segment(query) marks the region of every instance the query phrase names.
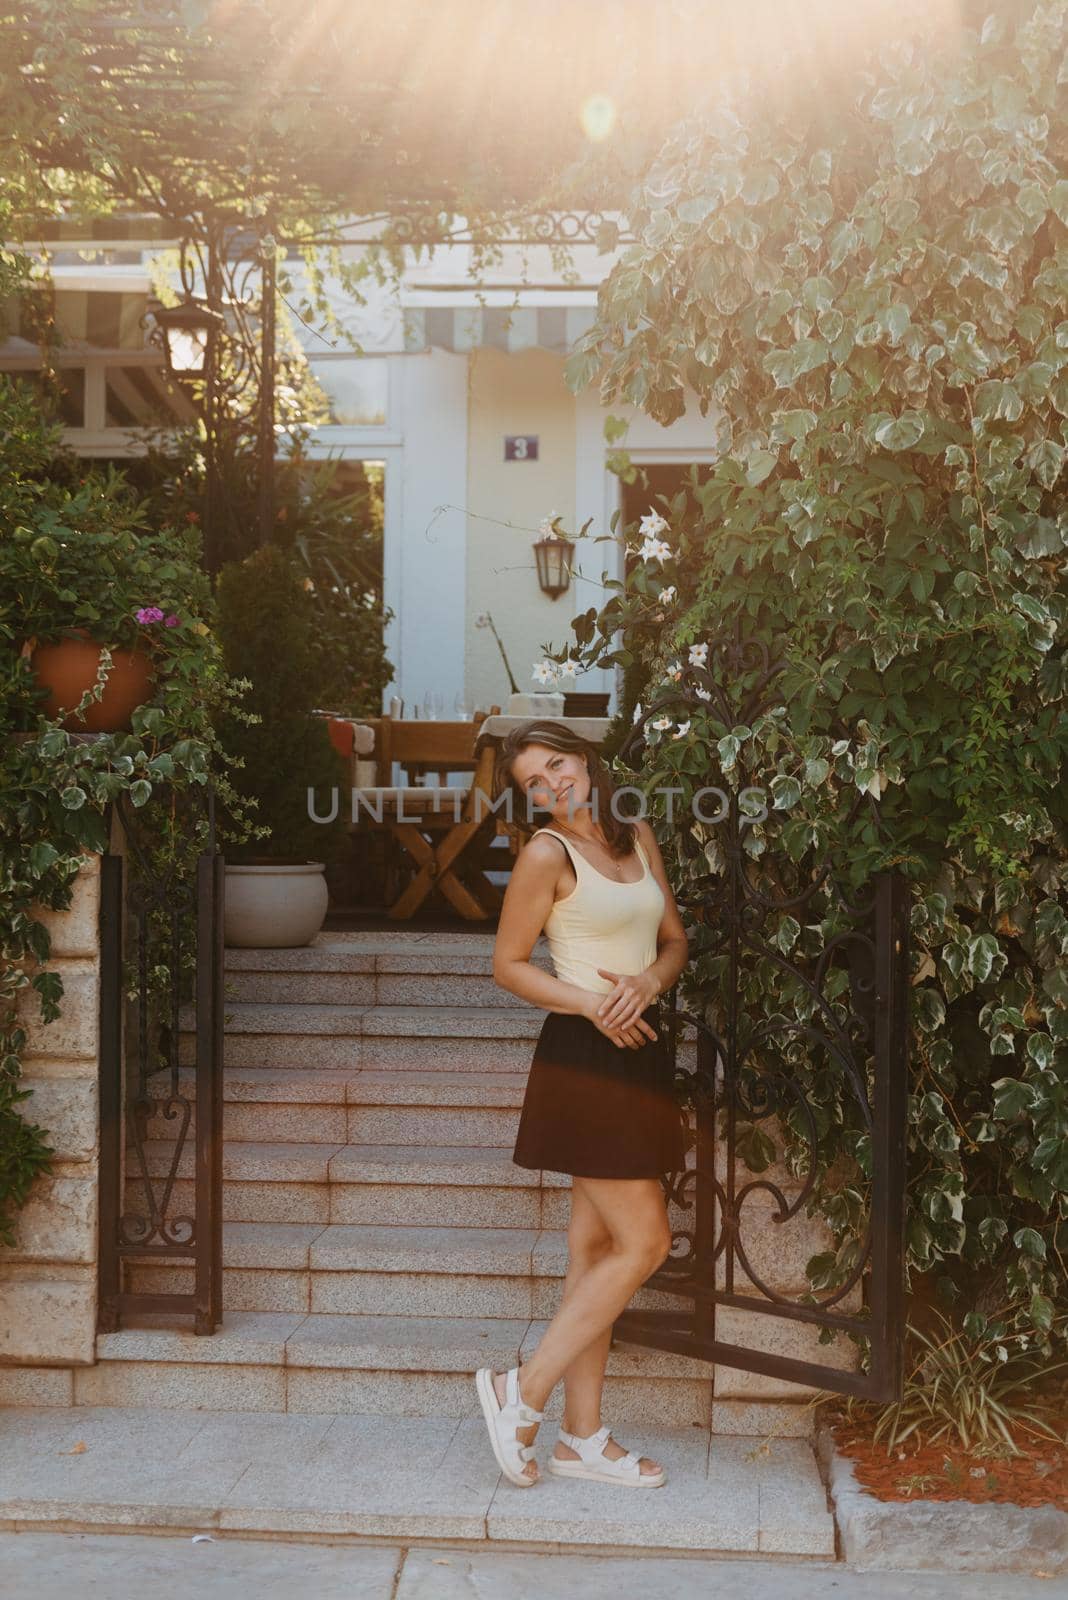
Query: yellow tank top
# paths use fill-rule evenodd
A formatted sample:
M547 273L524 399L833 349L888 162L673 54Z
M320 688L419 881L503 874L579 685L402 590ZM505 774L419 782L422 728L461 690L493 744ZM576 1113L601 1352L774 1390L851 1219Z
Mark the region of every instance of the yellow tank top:
M565 845L571 858L577 882L570 894L555 902L543 926L556 976L583 989L607 993L615 986L596 971L601 967L625 975L636 974L651 965L657 958L657 933L665 907L664 893L652 872L640 839L634 842L644 869L642 878L635 882L614 881L593 867L561 832L546 826L535 831L551 833Z

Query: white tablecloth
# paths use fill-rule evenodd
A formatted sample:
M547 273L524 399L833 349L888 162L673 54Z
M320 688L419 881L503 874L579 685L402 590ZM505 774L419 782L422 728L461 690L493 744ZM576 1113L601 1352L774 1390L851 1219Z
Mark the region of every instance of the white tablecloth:
M599 744L603 739L613 719L609 718L560 716L540 719L557 723L572 730L593 744ZM502 739L510 730L534 719L524 716L497 714L486 718L481 725L476 740L476 749L487 739Z

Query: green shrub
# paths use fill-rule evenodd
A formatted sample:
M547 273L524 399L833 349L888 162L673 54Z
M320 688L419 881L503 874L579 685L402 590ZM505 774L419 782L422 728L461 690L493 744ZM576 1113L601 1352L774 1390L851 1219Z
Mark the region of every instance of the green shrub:
M100 473L64 453L31 388L11 381L0 385L0 1241L14 1243L14 1220L36 1177L49 1169L52 1152L44 1130L23 1120L19 1110L27 1092L18 1085L27 1032L21 1019L28 999L46 1024L62 1013L63 979L49 967L51 939L36 910L70 908L73 883L87 856L108 848L108 806L122 795L147 823L142 841L151 862L169 861L186 874L207 838L206 818L190 829L177 822L176 799L198 794L210 780L241 830L242 807L231 789L213 723L224 707L236 717L241 686L227 678L212 629L212 600L193 529L148 525L144 507L118 472ZM156 676L150 700L134 710L131 730L80 738L40 711L43 695L23 647L31 637L54 639L80 626L105 647L97 685L85 698L101 694L112 645L148 644L156 659ZM149 982L165 986L174 975L152 962ZM135 612L155 607L163 615L139 622Z
M244 708L260 720L254 727L226 716L220 726L220 737L230 756L242 763L233 781L238 792L256 803L258 830L270 828L268 843L241 845L227 850L228 859L334 860L343 848L348 799L342 762L330 741L325 720L310 713L320 701L312 598L296 573L290 554L271 544L236 563L228 563L220 570L216 592L223 657L229 671L252 684ZM338 791L338 815L327 825L309 817L309 788L314 792L316 815L329 815L333 789Z
M626 209L637 236L600 290L599 321L571 360L569 377L671 423L694 393L720 451L710 478L664 503L666 553L649 553L558 653L652 670L643 701L642 783L679 785L686 824L664 832L680 893L711 894L725 869L722 838L684 811L698 786L762 787L770 810L744 830L744 852L755 877L772 897L827 854L847 886L894 865L912 885L906 1268L912 1295L958 1309L968 1338L983 1338L1003 1300L1044 1357L1063 1332L1068 1164L1068 733L1065 581L1068 523L1061 486L1068 430L1068 129L1062 112L1065 6L1029 4L1015 25L996 15L952 44L884 43L837 105L730 100L677 132ZM846 1282L869 1198L865 1131L811 1053L771 1051L816 1110L821 1170L848 1156L856 1180L818 1196L836 1246L807 1263L813 1292ZM812 998L769 959L748 968L741 1015L805 1025ZM805 964L828 934L818 904L800 922L787 910L770 916L760 935L773 951ZM724 969L699 928L683 996L713 1019L721 1017ZM663 624L656 594L668 582L679 590ZM762 1136L747 1151L756 1171L770 1159ZM795 1152L804 1146L802 1118L783 1133Z

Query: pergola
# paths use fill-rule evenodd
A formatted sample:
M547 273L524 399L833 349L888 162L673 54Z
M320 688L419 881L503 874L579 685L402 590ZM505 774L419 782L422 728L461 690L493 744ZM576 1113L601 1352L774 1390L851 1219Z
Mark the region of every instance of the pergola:
M216 455L221 430L236 426L257 434L260 541L274 524L276 274L287 250L333 254L356 240L371 240L388 261L438 244L469 242L477 256L508 242L547 245L563 253L574 243L619 244L631 180L652 165L665 135L681 114L706 106L717 83L757 77L788 55L794 68L831 73L862 30L856 6L821 0L796 19L769 0L754 0L742 20L721 0L665 0L654 10L638 0L546 0L535 12L510 0L394 0L387 6L340 0L207 0L195 24L186 5L84 1L69 6L62 41L41 12L0 19L0 51L24 172L40 177L36 206L13 218L25 240L55 247L149 230L179 246L182 292L179 306L156 308L156 333L168 350L168 366L196 401L205 433L205 563L216 565ZM59 219L41 210L41 191L65 189L73 200ZM568 329L547 320L534 337L566 347Z

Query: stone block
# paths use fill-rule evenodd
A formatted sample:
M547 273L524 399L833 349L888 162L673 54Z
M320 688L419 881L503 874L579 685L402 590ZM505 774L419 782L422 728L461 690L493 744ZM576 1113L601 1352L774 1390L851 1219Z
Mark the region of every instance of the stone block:
M832 1344L820 1345L818 1327L763 1312L752 1312L736 1307L719 1306L716 1312L716 1340L773 1355L817 1363L841 1371L856 1371L859 1351L845 1333L838 1332ZM816 1392L816 1386L728 1366L717 1359L714 1384L716 1399L775 1400L801 1400Z
M95 960L71 960L63 959L50 964L49 969L57 972L62 979L64 991L59 1001L60 1015L48 1024L41 1020L39 998L34 990L20 990L17 1006L18 1019L27 1032L27 1043L23 1058L28 1060L38 1056L92 1059L98 1055L99 1005L99 974Z
M122 1361L105 1361L74 1374L76 1406L149 1407L155 1409L249 1411L281 1412L285 1410L285 1368L273 1367Z
M745 1257L744 1263L736 1248L733 1252L734 1292L761 1294L761 1284L780 1294L798 1294L811 1289L805 1271L807 1261L816 1254L834 1250L833 1234L822 1217L806 1215L806 1202L795 1212L780 1221L781 1208L774 1196L765 1190L752 1190L740 1201L738 1241ZM714 1281L717 1288L725 1288L725 1251L716 1259ZM799 1189L796 1183L783 1188L786 1204L793 1206Z
M96 1275L94 1269L71 1267L41 1267L0 1263L0 1365L87 1365L94 1361L97 1296Z
M45 1077L25 1074L21 1085L31 1091L31 1097L20 1105L20 1113L26 1121L38 1124L47 1132L49 1144L55 1149L55 1161L87 1163L95 1161L98 1148L98 1089L95 1081L87 1078Z
M66 1262L91 1265L97 1258L97 1187L95 1176L88 1178L54 1177L46 1174L38 1177L31 1186L26 1202L15 1214L15 1245L0 1247L0 1261Z
M51 936L51 959L95 955L99 941L98 920L99 908L100 858L96 853L82 856L83 865L71 886L72 897L69 909L54 910L38 905L31 908L34 918L45 926Z
M73 1373L71 1368L47 1367L0 1367L0 1407L66 1407L73 1405Z

